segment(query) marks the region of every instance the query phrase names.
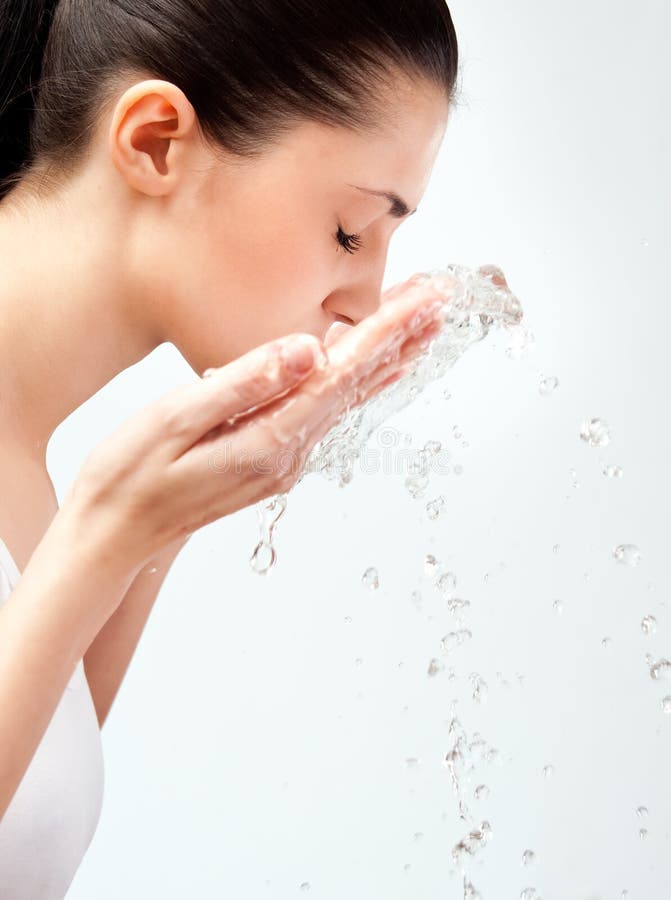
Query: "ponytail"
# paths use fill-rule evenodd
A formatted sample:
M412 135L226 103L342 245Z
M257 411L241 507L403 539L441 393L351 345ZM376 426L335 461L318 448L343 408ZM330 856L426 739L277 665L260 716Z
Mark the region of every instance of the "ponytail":
M30 160L30 142L31 126L35 105L35 95L39 80L43 53L48 36L50 22L58 0L0 0L0 198L4 195Z

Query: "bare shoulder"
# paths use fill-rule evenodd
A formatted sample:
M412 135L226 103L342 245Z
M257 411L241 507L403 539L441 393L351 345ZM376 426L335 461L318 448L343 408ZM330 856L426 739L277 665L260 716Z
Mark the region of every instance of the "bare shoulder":
M0 444L0 535L20 570L25 568L35 548L39 543L58 510L58 502L53 483L45 466L39 461L17 447Z

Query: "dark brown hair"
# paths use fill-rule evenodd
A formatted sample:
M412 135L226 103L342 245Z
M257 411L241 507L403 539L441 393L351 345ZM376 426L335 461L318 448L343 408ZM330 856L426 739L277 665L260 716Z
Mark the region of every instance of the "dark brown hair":
M112 99L116 76L132 73L169 80L180 88L192 103L205 137L228 151L245 156L260 152L294 122L305 119L364 130L374 121L374 103L395 69L427 80L444 89L450 103L454 102L458 68L457 38L446 0L59 0L0 0L0 199L36 163L46 163L62 173L74 169L87 150L89 134L105 101Z

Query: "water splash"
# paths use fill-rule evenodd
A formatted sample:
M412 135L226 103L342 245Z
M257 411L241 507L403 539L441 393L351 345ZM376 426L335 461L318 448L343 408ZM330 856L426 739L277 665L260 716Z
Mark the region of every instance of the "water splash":
M313 448L295 484L299 483L307 474L317 472L343 486L352 481L354 464L372 433L391 415L405 408L417 398L428 385L442 378L472 345L483 340L492 328L500 327L511 331L520 353L533 343L533 335L520 327L523 315L521 303L505 284L505 276L496 266L486 266L475 269L452 264L441 270L435 270L417 276L418 282L428 284L444 298L443 323L438 334L415 360L407 374L381 391L366 403L353 409L347 408L339 420ZM286 506L286 493L261 502L260 521L264 532L252 558L252 569L265 575L275 563L276 556L266 524L268 514L272 515L281 501ZM413 497L423 496L429 480L425 470L409 473L406 485ZM428 455L437 451L428 445L420 456L421 466L426 463ZM453 472L460 475L464 468L456 465Z

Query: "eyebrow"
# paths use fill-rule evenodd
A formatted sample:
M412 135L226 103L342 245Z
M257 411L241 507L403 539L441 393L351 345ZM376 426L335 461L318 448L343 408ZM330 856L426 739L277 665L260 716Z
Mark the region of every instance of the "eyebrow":
M413 214L417 212L417 208L410 210L408 206L398 195L393 192L387 191L379 191L365 188L354 185L350 186L369 194L387 199L390 203L390 208L388 212L392 217L400 219Z

